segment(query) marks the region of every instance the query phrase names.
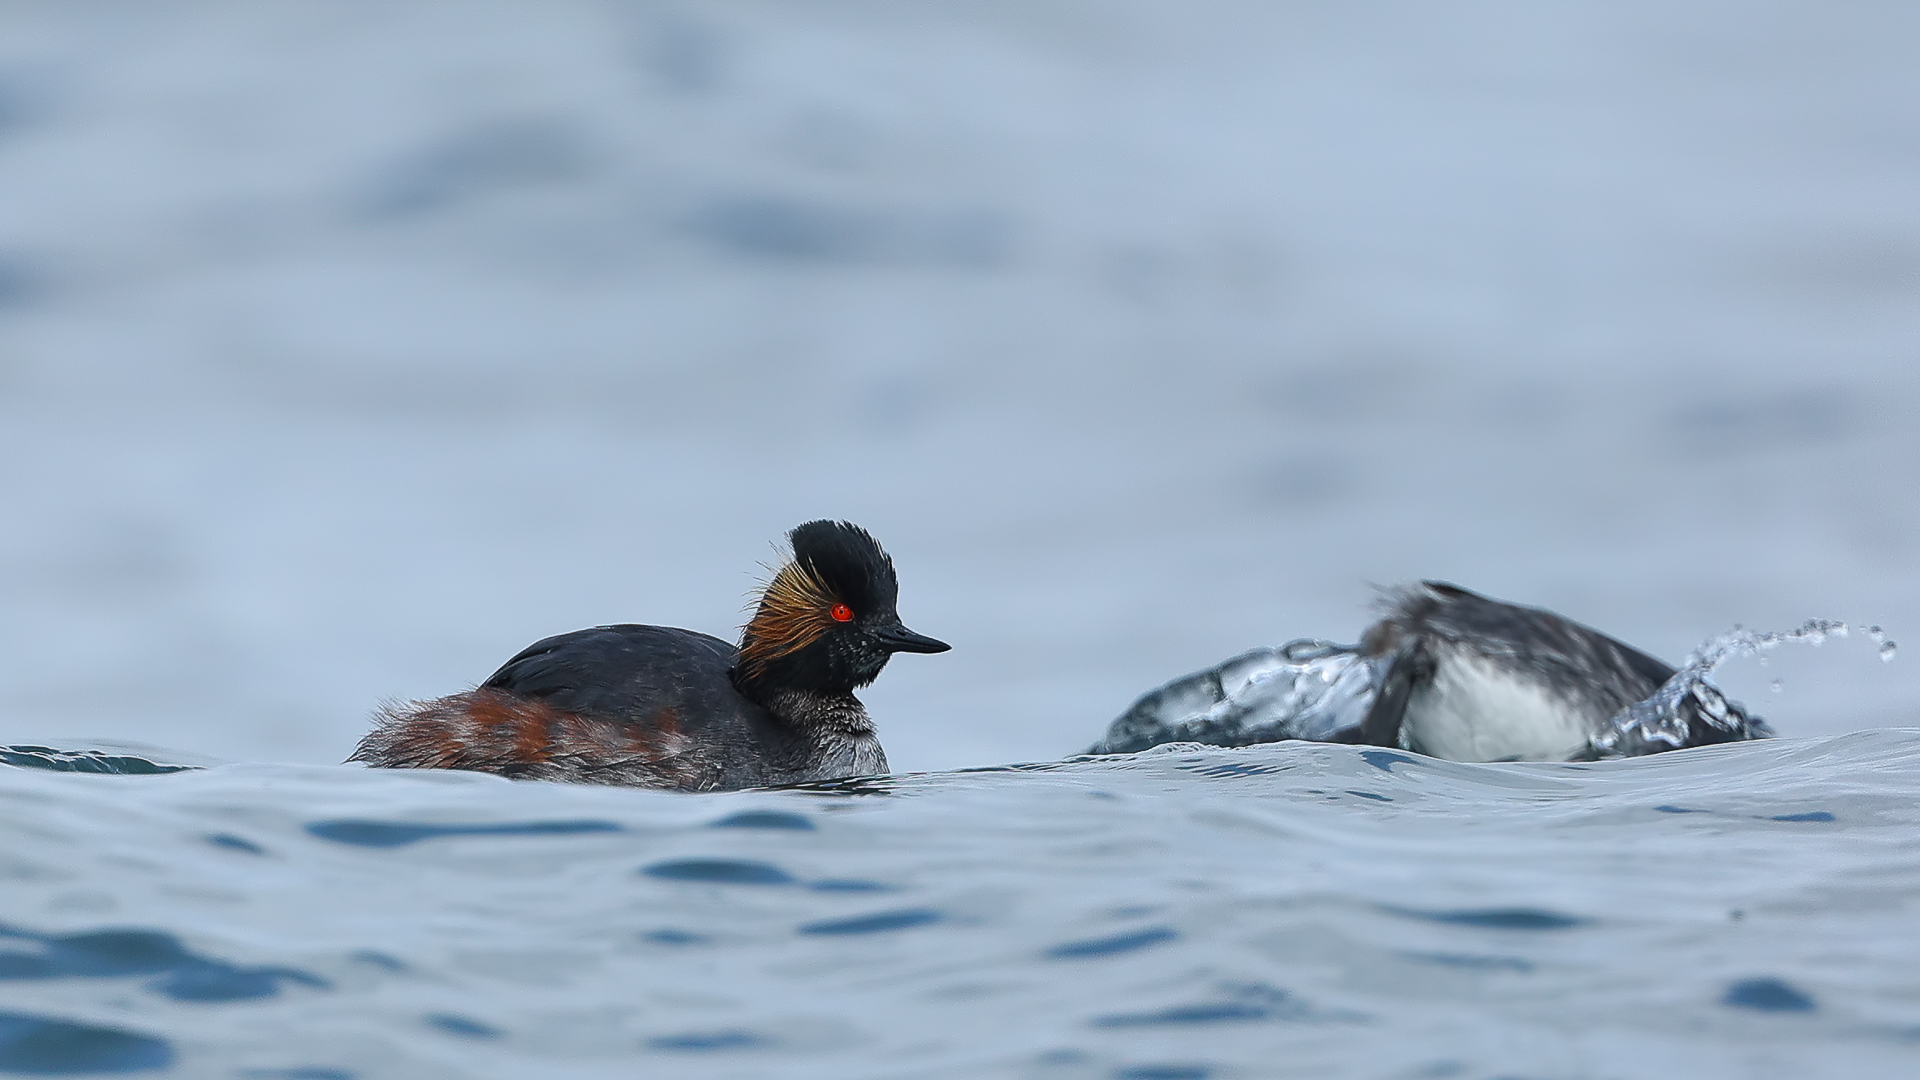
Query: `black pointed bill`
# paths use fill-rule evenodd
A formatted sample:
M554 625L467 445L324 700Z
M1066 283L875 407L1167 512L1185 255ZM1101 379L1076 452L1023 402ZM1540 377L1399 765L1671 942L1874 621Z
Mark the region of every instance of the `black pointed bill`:
M891 651L917 653L941 653L949 650L951 646L944 642L911 631L898 621L889 625L879 626L872 630L872 636Z

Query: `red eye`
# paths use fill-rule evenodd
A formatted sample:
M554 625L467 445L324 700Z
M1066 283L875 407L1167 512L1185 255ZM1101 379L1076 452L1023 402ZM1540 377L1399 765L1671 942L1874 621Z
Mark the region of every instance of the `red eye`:
M830 610L830 614L833 619L840 622L853 621L854 613L850 606L843 603L837 603Z

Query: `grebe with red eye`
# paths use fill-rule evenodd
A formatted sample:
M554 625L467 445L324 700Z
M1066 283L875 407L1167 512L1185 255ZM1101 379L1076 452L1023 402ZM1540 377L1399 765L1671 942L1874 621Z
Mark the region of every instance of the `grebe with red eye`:
M349 760L378 767L476 770L512 777L704 791L804 782L883 773L889 767L871 721L853 691L872 682L895 652L940 653L951 646L905 628L896 612L897 580L891 560L867 531L848 523L819 520L790 531L792 556L765 586L737 647L715 637L683 629L631 624L597 627L543 639L517 654L476 689L433 700L386 706Z

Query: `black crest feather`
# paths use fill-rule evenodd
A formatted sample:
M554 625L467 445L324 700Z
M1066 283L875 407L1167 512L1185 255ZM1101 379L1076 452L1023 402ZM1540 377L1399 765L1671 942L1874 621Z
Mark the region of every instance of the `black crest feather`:
M897 604L898 588L896 573L890 558L871 535L858 526L844 521L816 520L797 526L788 535L795 561L816 576L833 593L861 613L891 613Z

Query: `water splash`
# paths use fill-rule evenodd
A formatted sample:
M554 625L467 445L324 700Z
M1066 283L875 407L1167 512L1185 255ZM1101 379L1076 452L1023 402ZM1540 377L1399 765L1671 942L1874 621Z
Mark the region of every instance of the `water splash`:
M1770 737L1773 732L1760 717L1747 715L1743 707L1725 696L1709 676L1723 662L1735 656L1755 656L1765 663L1765 652L1794 641L1820 647L1830 639L1848 637L1851 629L1844 621L1811 619L1788 631L1754 631L1738 626L1703 643L1691 653L1677 672L1650 697L1616 713L1604 731L1592 737L1587 756L1600 758L1641 755L1691 745ZM1864 633L1877 644L1882 661L1890 660L1895 649L1880 627L1862 627ZM1783 688L1779 679L1770 684L1776 694Z
M1106 736L1087 752L1095 754L1130 753L1172 741L1234 747L1292 739L1327 741L1340 731L1359 725L1372 703L1376 673L1357 647L1304 638L1276 648L1252 649L1215 667L1175 680L1147 694L1112 724Z
M1847 623L1825 619L1809 619L1794 630L1759 632L1737 626L1727 632L1710 639L1691 652L1682 666L1682 672L1699 667L1709 671L1727 658L1737 655L1757 655L1790 641L1804 642L1816 646L1823 645L1830 637L1845 638L1850 633Z
M1856 629L1875 644L1879 658L1885 663L1894 659L1898 646L1878 624L1854 627L1836 620L1810 619L1791 631L1757 632L1736 626L1733 630L1708 640L1689 655L1683 669L1704 665L1708 671L1727 658L1737 655L1755 655L1763 665L1767 662L1766 652L1788 642L1803 642L1818 647L1831 638L1846 639Z
M1891 640L1880 626L1871 625L1864 628L1864 633L1876 644L1878 655L1882 662L1891 662L1897 653L1897 643Z

